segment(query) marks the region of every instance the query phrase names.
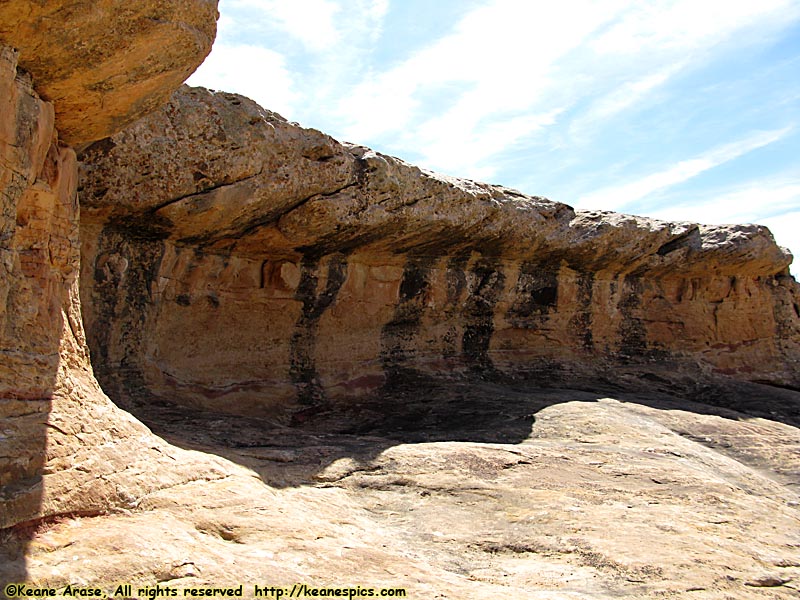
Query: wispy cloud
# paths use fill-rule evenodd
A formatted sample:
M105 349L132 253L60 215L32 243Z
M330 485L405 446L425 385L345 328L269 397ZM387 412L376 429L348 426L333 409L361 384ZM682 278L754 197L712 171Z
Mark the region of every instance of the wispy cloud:
M497 154L515 147L519 142L542 136L547 128L569 122L567 143L576 143L592 133L593 126L632 109L686 68L696 68L716 46L758 25L762 34L781 23L791 6L790 0L767 0L763 3L718 1L698 2L644 3L631 0L569 0L545 6L523 0L492 0L464 15L449 33L385 71L369 74L338 102L335 114L347 139L374 143L425 162L426 166L467 176L494 171L485 164ZM433 112L424 99L435 93L439 101Z
M187 81L191 85L201 85L212 89L235 92L254 99L270 98L266 107L283 115L290 114L298 96L294 89L292 78L287 68L285 56L264 47L248 44L230 44L221 39L215 43L213 52L193 76Z
M569 127L569 135L573 142L579 142L596 127L602 127L608 120L641 102L656 89L664 84L674 75L686 67L686 63L682 61L667 66L657 71L623 83L618 87L601 95L590 103L588 107L572 120Z
M375 43L380 36L384 19L389 7L389 0L251 0L220 0L220 17L217 37L211 55L187 83L235 92L248 96L268 108L295 120L309 114L309 108L324 116L332 98L342 98L350 81L365 76L356 57L368 46Z
M551 4L544 10L540 4L510 0L496 0L465 15L450 33L388 70L364 80L339 104L340 114L346 120L345 129L351 138L368 139L401 132L415 125L421 130L430 127L437 120L454 123L457 129L474 129L490 118L507 117L508 113L530 109L549 87L548 78L557 60L578 46L595 30L612 17L600 4L573 0ZM455 92L441 115L432 117L419 100L427 91L444 88L448 83ZM558 107L548 106L539 113L547 113Z
M759 23L763 32L765 26L780 25L797 14L798 6L791 0L766 0L755 2L748 0L676 0L671 2L629 2L613 26L592 42L592 49L601 54L614 55L627 61L643 52L673 54L704 49L724 41L734 33Z
M663 170L636 179L627 183L602 189L579 198L577 206L587 208L622 209L645 198L650 195L686 181L710 169L740 157L752 151L770 144L786 136L792 130L791 126L782 129L755 133L734 142L718 146L695 157L681 161Z
M489 120L464 126L464 121L458 111L451 111L441 118L432 119L421 126L412 137L407 138L405 143L410 147L416 144L426 163L436 165L436 168L445 172L458 172L464 177L479 180L491 180L496 176L497 167L484 158L511 150L518 141L537 132L548 126L553 125L562 111L558 108L547 113L539 114L522 114L503 119Z
M339 4L333 0L292 0L288 2L284 0L231 0L228 5L232 9L249 9L250 13L254 18L266 20L279 26L284 32L297 39L310 51L322 51L335 45L340 40L340 32L334 23L334 18L341 8Z
M694 194L689 198L678 200L673 197L654 210L648 212L653 216L668 220L691 220L704 223L746 223L771 221L778 218L785 213L800 210L800 174L754 179L737 184ZM797 242L800 237L800 228L795 230L793 243Z

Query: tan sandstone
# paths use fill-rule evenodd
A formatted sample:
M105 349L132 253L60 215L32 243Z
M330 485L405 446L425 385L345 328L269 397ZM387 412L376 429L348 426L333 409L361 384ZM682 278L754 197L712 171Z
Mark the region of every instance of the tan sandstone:
M35 90L37 82L32 76L37 57L47 63L46 73L74 72L87 65L73 56L68 68L46 58L48 53L68 51L58 47L57 37L43 39L54 25L39 27L33 19L40 11L65 16L81 12L69 4L5 2L0 6L1 40L14 35L17 49L0 45L0 235L0 479L0 530L65 514L93 514L133 503L144 493L182 481L222 473L216 462L187 458L181 468L160 472L157 465L176 462L164 449L168 447L139 422L113 405L105 396L93 376L83 328L78 288L79 261L79 209L77 195L78 176L75 152L59 136L60 122L81 121L86 108L43 101ZM110 20L100 19L93 32L105 27L106 37L96 36L81 46L75 38L70 45L92 53L94 44L123 51L132 47L121 41ZM100 18L109 9L98 3L94 13L87 3L80 3L84 10L76 19ZM111 105L102 118L127 122ZM119 75L128 69L118 53L114 61ZM215 12L208 13L207 31L213 32ZM83 31L65 19L57 27ZM141 90L137 101L147 102L147 91ZM133 89L125 92L130 101L137 99ZM27 69L19 68L20 56L25 57ZM203 58L195 48L194 65ZM96 133L103 135L114 130L105 128ZM45 73L42 77L50 83L54 80Z
M60 139L69 145L77 145L110 135L164 103L172 92L195 70L210 51L216 30L217 0L69 0L41 2L6 0L0 4L0 42L19 50L19 66L32 75L35 88L41 97L55 105Z
M697 394L731 405L741 382L800 388L800 289L787 270L792 256L775 244L767 228L754 225L705 226L686 222L673 223L600 211L576 211L566 205L496 186L439 176L359 146L342 144L315 130L303 129L237 95L182 87L167 106L122 132L88 147L82 155L82 221L84 313L95 367L102 383L120 397L147 396L229 412L291 419L408 385L423 389L427 377L501 382L526 380L536 385L596 388L597 384ZM798 408L790 403L784 408L796 417Z

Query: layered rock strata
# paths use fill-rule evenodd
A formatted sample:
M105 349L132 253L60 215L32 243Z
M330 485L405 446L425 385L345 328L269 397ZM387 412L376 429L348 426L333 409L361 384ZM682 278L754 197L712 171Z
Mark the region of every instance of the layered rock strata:
M576 213L568 207L501 188L444 178L293 125L237 96L185 89L148 121L86 149L82 184L78 184L75 153L68 145L106 135L153 101L150 92L167 84L127 86L146 71L129 70L131 50L117 17L177 33L168 16L195 7L211 16L213 3L11 2L0 4L1 38L45 25L40 15L98 18L92 30L63 27L88 38L63 44L64 55L88 48L120 48L99 109L89 93L82 118L65 100L45 101L50 64L79 74L82 57L42 59L52 38L0 47L0 580L53 588L96 586L111 596L120 581L155 590L243 585L247 597L255 585L329 587L403 587L410 597L479 598L501 595L547 598L795 598L800 578L797 474L798 429L790 424L799 393L773 386L797 386L797 286L785 271L789 259L761 228L668 224L606 213ZM720 376L748 388L742 413L655 394L605 396L606 386L720 385ZM93 361L117 402L131 405L167 442L108 400L93 377L79 300L77 185L81 185L81 284ZM186 409L181 403L291 418L300 428L269 421ZM597 391L539 390L540 384L578 383L582 380ZM172 65L178 73L199 61L205 45L191 42L185 65ZM158 53L181 52L182 35L173 35Z
M148 429L108 401L93 376L83 328L78 289L79 260L79 206L76 192L78 176L76 154L58 133L62 123L70 141L83 141L111 133L134 117L129 106L149 106L168 83L167 72L176 69L182 73L199 63L209 46L184 48L171 66L144 65L143 77L151 67L167 78L131 88L125 53L150 53L153 37L135 35L139 21L127 23L132 39L121 39L118 26L131 11L139 11L138 3L125 3L128 9L108 20L106 13L119 3L35 3L5 2L0 5L0 38L20 49L0 45L0 330L0 530L65 514L92 514L135 504L144 493L183 481L213 475L214 460L202 465L187 455L186 466L162 472L159 467L174 462L164 443L151 435ZM68 98L78 96L101 74L108 78L102 95L108 102L89 94L82 100L90 104L73 104ZM216 14L215 3L203 2L202 15L195 20L213 35ZM161 3L162 11L187 12L193 3ZM41 98L36 89L45 89L56 101L56 105ZM90 24L91 37L80 39ZM91 59L97 52L103 68ZM46 34L57 29L61 33L51 38ZM126 100L113 99L118 91Z
M161 109L121 133L93 144L81 154L83 286L84 311L95 367L104 385L119 397L148 396L230 412L298 417L376 393L390 394L410 383L419 391L430 376L498 381L533 380L537 385L596 386L605 384L698 392L739 380L800 389L800 289L787 270L792 256L775 244L767 228L754 225L716 226L667 222L600 211L576 211L568 206L501 187L439 176L360 146L339 143L318 131L299 127L237 95L184 87Z

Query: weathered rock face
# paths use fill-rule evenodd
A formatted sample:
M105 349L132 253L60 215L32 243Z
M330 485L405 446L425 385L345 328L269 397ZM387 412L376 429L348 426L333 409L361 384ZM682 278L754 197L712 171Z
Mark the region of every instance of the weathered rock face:
M788 274L789 256L760 225L714 226L667 222L597 211L575 211L567 206L500 187L442 177L358 146L344 145L319 132L301 128L239 96L183 87L166 107L119 134L91 145L82 155L82 232L84 313L95 367L104 386L119 397L153 396L230 412L297 417L372 393L391 393L413 380L416 390L428 376L505 381L528 379L550 385L597 385L602 382L638 387L693 390L728 379L800 388L800 288Z
M125 4L126 8L110 19L108 12L124 4L107 2L39 3L3 2L0 6L0 40L20 50L0 43L0 336L0 529L66 514L90 514L129 505L145 492L221 471L209 460L200 465L190 457L188 468L161 472L158 466L173 462L162 449L168 447L133 418L115 407L101 391L92 373L81 317L78 289L79 259L77 164L74 150L65 144L57 129L63 125L68 141L86 140L116 131L177 85L175 77L197 66L211 43L188 45L175 36L179 51L174 55L160 47L166 62L144 60L144 50L178 25L154 22L149 30L144 23L157 17L188 15L213 35L216 3L175 3ZM43 89L57 104L44 101L34 89ZM128 60L138 60L142 70L128 70ZM125 39L121 23L132 36Z
M38 99L32 90L30 78L16 72L16 51L2 46L0 50L0 86L3 102L0 125L0 187L2 194L0 245L2 276L0 280L0 348L3 358L0 368L0 413L4 417L2 439L4 452L0 452L0 483L4 492L2 500L9 500L9 483L32 482L41 472L44 456L44 425L41 413L47 414L47 398L52 395L59 368L61 342L69 315L80 323L80 315L70 310L70 294L77 294L76 283L78 257L77 206L75 201L76 163L74 152L58 146L53 127L54 120L52 107ZM41 489L15 489L18 500L0 514L0 527L5 526L29 505L36 512ZM84 365L88 366L88 355L84 354Z
M95 585L112 595L116 582L177 589L243 585L244 597L254 597L254 585L290 588L302 582L311 587L406 588L408 598L481 599L494 596L551 600L587 600L689 598L700 600L791 600L800 590L800 530L798 516L798 429L778 422L649 394L616 400L569 390L529 391L485 384L448 386L431 398L412 398L403 413L384 410L376 425L350 435L276 426L265 421L149 405L144 417L173 442L221 454L247 468L227 466L225 479L185 483L145 494L130 512L80 519L65 519L35 534L28 551L27 579L37 586ZM11 563L0 561L0 581Z
M113 133L164 103L172 92L196 69L211 49L216 29L217 0L72 0L56 2L33 2L18 0L0 2L0 41L19 50L20 67L32 74L35 88L43 98L54 103L60 138L66 144L75 145L104 137Z
M0 187L2 204L0 238L0 421L0 528L61 514L90 514L133 504L143 493L199 477L214 478L214 461L202 465L188 454L187 466L163 472L158 467L175 461L162 452L166 445L129 415L116 408L101 391L92 374L80 313L78 286L79 258L77 184L77 163L73 149L60 145L54 126L53 106L40 100L32 89L30 76L16 70L16 51L0 46ZM12 580L13 573L5 572L6 580Z

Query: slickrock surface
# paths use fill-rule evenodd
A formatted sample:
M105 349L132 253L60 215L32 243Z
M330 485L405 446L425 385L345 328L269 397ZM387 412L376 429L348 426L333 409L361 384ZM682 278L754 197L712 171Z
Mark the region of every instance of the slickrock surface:
M620 400L569 390L538 392L486 383L447 385L428 398L406 398L348 417L349 434L325 416L290 429L260 420L149 404L136 407L136 413L174 444L226 457L225 477L212 481L200 480L145 494L126 510L100 517L69 519L39 529L29 543L27 573L31 583L42 586L97 585L111 593L115 583L182 588L244 585L245 596L253 596L253 586L405 587L409 598L472 599L502 597L550 599L687 598L704 600L796 598L800 589L800 432L793 426L654 394L626 396ZM0 580L11 564L0 561Z
M195 70L209 52L216 32L217 0L72 0L50 1L4 0L0 5L0 42L20 51L19 66L32 75L35 88L44 99L54 103L61 141L73 146L110 135L164 103L172 92Z
M240 96L183 87L167 106L113 137L96 142L82 154L82 233L84 314L96 372L106 390L117 398L146 394L216 410L291 419L393 390L413 378L419 387L430 376L483 381L519 381L592 389L602 383L640 389L678 390L735 405L740 381L800 389L800 288L786 269L792 257L776 245L766 228L754 225L709 226L667 222L600 211L576 211L565 205L500 187L443 177L288 122ZM784 409L797 418L800 407L790 402Z

